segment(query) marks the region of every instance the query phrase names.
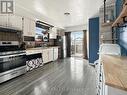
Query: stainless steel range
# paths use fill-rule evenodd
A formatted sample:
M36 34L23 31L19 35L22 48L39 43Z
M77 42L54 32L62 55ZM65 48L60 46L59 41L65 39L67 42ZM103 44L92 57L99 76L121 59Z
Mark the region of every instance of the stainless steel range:
M23 74L26 72L26 53L24 49L23 51L23 49L19 47L19 43L15 41L4 41L0 42L0 83L4 82L8 80Z

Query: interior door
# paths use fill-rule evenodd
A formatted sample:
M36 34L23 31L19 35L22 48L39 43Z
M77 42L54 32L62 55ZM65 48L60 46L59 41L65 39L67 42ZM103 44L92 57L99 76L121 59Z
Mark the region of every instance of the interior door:
M97 60L99 56L98 57L99 45L99 17L95 17L97 18L90 18L89 21L89 63L95 63L93 62Z

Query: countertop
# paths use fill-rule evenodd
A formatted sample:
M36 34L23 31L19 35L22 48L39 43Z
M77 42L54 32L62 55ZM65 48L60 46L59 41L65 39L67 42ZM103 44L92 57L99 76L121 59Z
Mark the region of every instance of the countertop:
M48 47L42 47L30 48L26 49L26 51L29 50L38 50L43 49L41 50L45 49L56 48L60 47L58 46L50 46Z
M42 49L43 50L54 48L59 48L59 46L50 46L48 47L42 47L30 48L26 49L26 51L27 55L32 54L41 53Z
M123 90L127 91L127 57L116 56L106 55L102 55L101 63L103 64L104 73L105 77L105 84L110 86L113 87Z

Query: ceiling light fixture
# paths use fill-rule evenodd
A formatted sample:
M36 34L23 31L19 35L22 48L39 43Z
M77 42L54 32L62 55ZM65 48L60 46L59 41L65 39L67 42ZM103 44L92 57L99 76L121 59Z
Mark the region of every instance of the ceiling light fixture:
M64 13L64 15L69 16L70 14L71 13L68 12Z

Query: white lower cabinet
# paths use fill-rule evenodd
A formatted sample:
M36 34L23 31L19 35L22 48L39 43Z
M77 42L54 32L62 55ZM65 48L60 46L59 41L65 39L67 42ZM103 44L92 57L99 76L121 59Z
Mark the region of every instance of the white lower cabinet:
M26 53L30 55L40 53L42 53L42 59L44 64L49 62L54 61L58 59L58 47L53 47L51 48L42 49L40 48L36 49L26 50Z
M44 49L42 52L43 63L48 63L49 61L49 53L48 49Z
M49 49L48 48L49 54L49 61L53 61L53 48Z
M54 55L53 58L54 61L58 59L58 48L54 47L56 48L53 48Z
M58 48L56 47L52 47L54 48L50 48L42 50L43 63L46 63L57 60L58 58Z

